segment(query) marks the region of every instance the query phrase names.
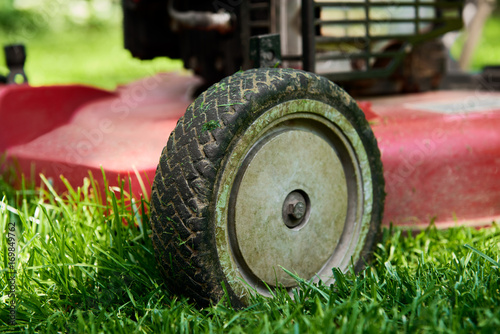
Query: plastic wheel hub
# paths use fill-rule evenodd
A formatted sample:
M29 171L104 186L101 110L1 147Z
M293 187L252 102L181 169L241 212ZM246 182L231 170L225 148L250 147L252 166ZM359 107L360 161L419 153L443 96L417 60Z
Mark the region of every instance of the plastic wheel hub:
M262 143L258 142L244 162L245 169L237 178L237 194L232 198L235 206L234 215L229 224L234 224L235 234L231 241L233 249L237 248L239 252L238 261L247 267L247 274L253 275L270 285L276 285L276 281L285 286L297 285L294 279L283 271L279 266L293 271L301 277L313 277L323 266L334 251L342 234L347 214L348 197L346 180L342 164L336 152L330 143L314 132L291 128L273 135ZM283 222L283 204L286 199L301 202L296 189L302 189L310 199L310 209L305 211L307 215L293 226L293 220Z

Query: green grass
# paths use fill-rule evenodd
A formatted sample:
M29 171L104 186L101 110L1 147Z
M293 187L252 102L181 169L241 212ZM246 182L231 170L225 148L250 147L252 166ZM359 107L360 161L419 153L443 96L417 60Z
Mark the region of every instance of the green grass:
M316 286L297 278L301 289L294 291L294 300L284 291L277 291L274 298L254 297L248 309L235 311L223 302L199 311L189 301L168 290L157 271L149 236L147 202L136 203L133 210L127 193L128 185L116 193L108 191L101 200L93 181L89 178L83 187L58 194L46 184L40 189L13 190L4 180L0 181L1 200L0 225L3 234L0 240L1 285L0 332L51 333L58 332L79 333L123 333L274 332L278 333L329 332L356 333L437 332L455 333L470 332L495 333L500 329L500 227L494 223L492 228L478 230L462 227L441 231L431 227L415 236L407 236L398 228L384 229L382 238L375 251L374 261L360 274L333 272L337 282L335 286ZM15 223L18 243L17 267L17 326L8 324L7 249L7 230L10 223Z

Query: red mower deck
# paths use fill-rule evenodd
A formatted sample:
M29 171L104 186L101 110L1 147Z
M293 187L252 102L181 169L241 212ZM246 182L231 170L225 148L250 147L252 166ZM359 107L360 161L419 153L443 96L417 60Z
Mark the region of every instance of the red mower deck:
M190 93L200 81L194 77L170 73L154 76L119 88L115 93L82 86L56 86L48 87L6 86L0 87L0 151L6 151L9 160L17 164L19 171L28 176L42 173L51 180L56 188L65 189L58 175L63 174L73 186L79 186L90 171L102 186L101 165L111 186L118 184L117 177L130 177L135 196L145 195L142 189L149 193L160 154L171 132L191 101ZM442 91L394 97L372 99L359 103L371 123L381 151L387 193L383 224L393 223L413 229L425 227L433 219L437 226L445 228L457 224L484 226L500 219L500 94L469 91Z
M372 120L372 127L382 154L387 195L384 216L384 223L392 222L412 228L420 228L426 226L431 220L435 220L436 224L444 228L459 224L478 226L487 225L500 220L500 94L469 91L441 91L386 98L372 99L372 111L380 116Z

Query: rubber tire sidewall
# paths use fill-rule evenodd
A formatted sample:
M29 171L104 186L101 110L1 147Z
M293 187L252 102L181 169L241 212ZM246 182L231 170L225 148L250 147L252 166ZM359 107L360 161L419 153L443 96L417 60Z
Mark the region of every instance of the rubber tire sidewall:
M359 259L355 264L355 269L360 270L368 259L377 237L382 217L384 193L384 184L380 155L374 135L362 112L354 100L339 87L325 78L303 71L287 69L257 69L237 73L212 86L192 103L172 133L162 155L153 187L151 221L155 251L161 269L170 287L176 292L193 297L201 306L220 301L226 293L233 307L240 307L245 304L233 291L226 278L217 253L214 223L216 192L228 158L239 138L253 122L268 110L281 103L299 99L316 100L332 106L342 114L356 130L367 154L372 177L373 201L370 226ZM211 130L206 124L215 124ZM177 189L177 193L173 194L171 188Z

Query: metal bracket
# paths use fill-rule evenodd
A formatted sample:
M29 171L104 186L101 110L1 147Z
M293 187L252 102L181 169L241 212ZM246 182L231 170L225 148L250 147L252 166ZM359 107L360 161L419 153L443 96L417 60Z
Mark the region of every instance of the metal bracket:
M250 59L252 63L252 67L257 68L263 68L276 67L282 64L280 34L268 34L266 35L262 35L254 36L250 38Z
M26 54L24 45L20 44L16 44L14 45L8 45L4 47L6 62L8 69L9 67L10 72L7 77L7 84L17 84L16 79L17 76L21 76L23 79L23 83L28 83L27 77L24 71L24 66L26 58Z

